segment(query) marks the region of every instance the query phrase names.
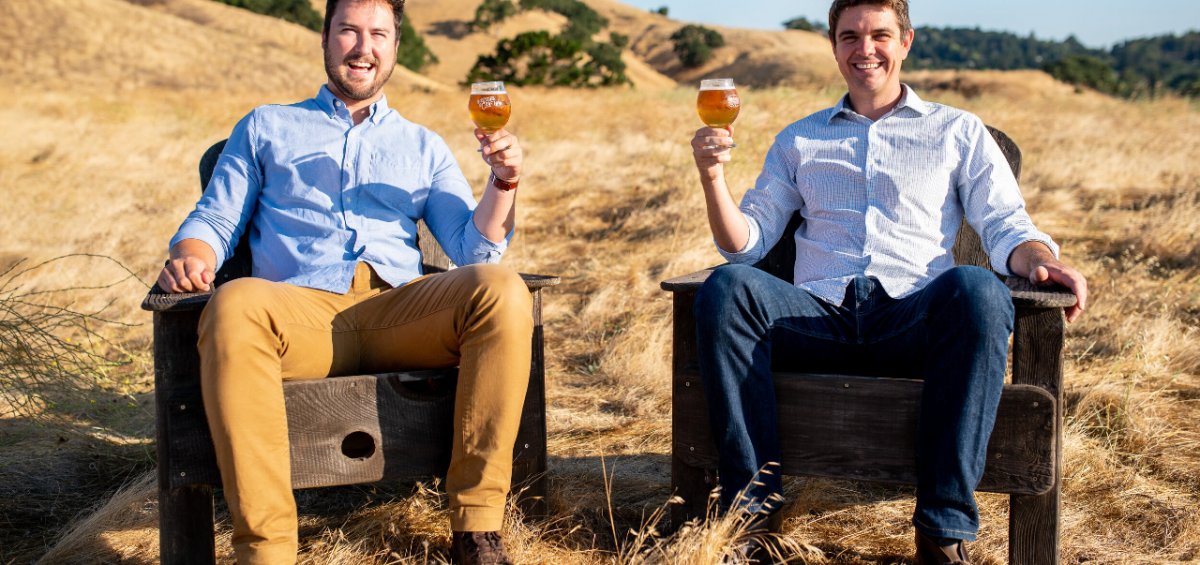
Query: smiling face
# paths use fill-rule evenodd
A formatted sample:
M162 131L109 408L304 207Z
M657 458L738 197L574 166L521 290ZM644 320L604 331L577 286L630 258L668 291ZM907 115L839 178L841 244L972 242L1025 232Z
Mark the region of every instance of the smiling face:
M852 100L898 99L901 93L899 75L902 63L907 57L912 44L913 32L902 33L896 14L891 8L872 5L861 5L844 10L836 24L838 29L833 31L834 51L839 68L849 88Z
M386 3L367 0L340 1L328 29L322 36L325 66L329 81L330 90L341 98L357 101L367 101L376 97L390 77L395 66L398 39L393 11Z

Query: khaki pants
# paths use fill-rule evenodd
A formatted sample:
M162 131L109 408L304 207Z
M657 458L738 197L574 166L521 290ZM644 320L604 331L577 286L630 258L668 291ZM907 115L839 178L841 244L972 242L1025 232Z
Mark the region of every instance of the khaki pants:
M419 279L393 290L364 263L359 264L350 290L344 295L252 278L237 279L219 287L202 314L199 331L203 395L234 528L232 542L240 565L293 564L297 553L297 513L291 486L289 447L282 381L459 366L452 457L446 483L451 509L451 528L456 531L499 531L512 473L512 454L529 377L533 323L531 294L515 271L495 265L474 265Z

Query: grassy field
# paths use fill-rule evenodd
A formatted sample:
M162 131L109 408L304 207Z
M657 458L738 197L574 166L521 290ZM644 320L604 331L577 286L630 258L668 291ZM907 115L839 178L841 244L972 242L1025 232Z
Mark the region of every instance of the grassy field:
M920 74L909 78L927 98L966 108L1012 136L1026 153L1023 191L1037 225L1061 242L1065 258L1088 275L1093 297L1083 318L1068 329L1063 562L1146 563L1188 561L1200 556L1200 242L1200 111L1187 101L1124 102L1082 92L1031 73ZM552 519L509 527L521 563L712 563L728 539L728 524L670 541L663 552L637 553L655 542L633 536L669 498L669 296L658 290L658 281L720 262L708 233L687 141L697 126L693 91L561 91L515 90L513 129L528 150L516 235L503 263L521 271L557 274L565 281L546 298ZM263 92L144 88L111 95L61 89L45 92L0 88L0 191L0 262L37 261L77 252L111 256L150 283L165 254L165 244L198 195L195 164L206 146L226 136L235 121L257 104L298 101L316 92L311 88ZM158 552L154 488L145 473L152 470L152 383L149 364L149 316L136 309L145 287L132 279L110 289L70 293L78 308L107 307L108 317L139 326L100 328L127 360L56 421L37 425L12 415L0 419L0 563L154 563ZM298 492L304 563L425 563L443 558L447 543L445 496L428 479ZM786 533L799 560L816 563L878 563L910 559L912 489L794 477L787 481ZM751 186L773 137L785 124L836 102L839 90L746 90L735 161L726 171L737 196ZM475 153L463 95L433 94L398 86L389 90L389 102L408 118L443 134L474 186L482 187L487 171ZM121 280L121 270L98 259L68 258L23 277L27 289L86 287ZM1007 499L996 495L979 495L984 530L972 550L982 564L1006 561ZM229 564L228 519L221 509L221 561Z

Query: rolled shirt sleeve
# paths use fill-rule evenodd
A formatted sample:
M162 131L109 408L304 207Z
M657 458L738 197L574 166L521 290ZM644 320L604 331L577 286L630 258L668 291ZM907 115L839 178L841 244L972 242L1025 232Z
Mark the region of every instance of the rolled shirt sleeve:
M771 250L781 237L793 215L803 205L803 199L795 184L795 166L792 152L783 142L785 134L781 134L768 152L763 169L756 181L755 187L745 194L739 207L749 226L749 238L747 244L737 252L729 252L717 246L719 252L729 263L750 264L759 261Z
M959 182L959 193L967 222L980 236L984 250L988 253L994 271L1004 275L1014 276L1008 266L1009 257L1020 244L1030 241L1041 242L1049 248L1055 257L1059 257L1059 246L1047 235L1036 228L1027 212L1016 180L1004 154L984 125L977 117L972 116L964 132L968 138L964 143L967 153Z
M474 214L477 208L471 189L449 149L439 136L431 144L436 155L434 162L436 167L430 189L429 200L425 207L425 220L434 236L452 261L459 266L486 263L498 264L515 231L515 225L500 243L489 241L474 224Z
M183 239L195 239L207 243L214 251L217 261L214 270L219 270L225 261L231 257L237 242L244 232L253 214L262 184L262 172L256 160L253 133L254 111L238 122L218 160L212 177L196 207L187 217L169 243L168 252Z

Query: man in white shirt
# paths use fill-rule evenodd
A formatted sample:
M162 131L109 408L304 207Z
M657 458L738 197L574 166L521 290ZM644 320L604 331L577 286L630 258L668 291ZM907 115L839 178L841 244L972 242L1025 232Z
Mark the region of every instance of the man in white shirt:
M1086 306L1085 277L1057 259L1057 245L1033 226L1007 161L979 118L964 111L920 100L898 77L913 40L906 0L835 0L830 11L830 39L849 94L836 106L794 123L778 135L754 188L735 206L725 182L722 165L730 160L733 129L701 128L691 142L706 198L709 223L719 250L733 265L717 269L698 292L695 309L700 362L718 454L723 506L761 513L764 526L773 522L782 489L779 473L758 473L780 459L771 369L916 378L924 380L917 444L918 480L915 525L918 564L968 562L963 541L974 541L979 521L973 493L980 480L1003 381L1014 312L1009 291L990 271L955 264L951 249L963 218L978 232L996 272L1030 278L1036 284L1062 284L1079 298L1066 317L1073 322ZM767 255L797 210L806 221L796 233L795 285L748 266ZM743 553L756 551L754 542Z

